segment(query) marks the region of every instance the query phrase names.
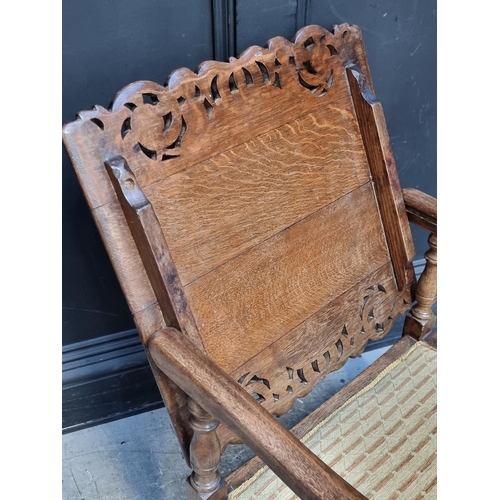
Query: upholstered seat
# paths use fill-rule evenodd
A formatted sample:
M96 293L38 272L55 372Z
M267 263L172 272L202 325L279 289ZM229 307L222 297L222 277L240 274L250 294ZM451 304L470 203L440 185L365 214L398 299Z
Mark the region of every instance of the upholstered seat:
M434 348L423 342L418 342L386 368L369 384L355 394L337 410L323 420L306 435L301 441L330 467L368 498L390 500L436 498L437 481L436 476L436 449L437 441L436 400L437 354ZM255 500L260 499L289 500L299 498L267 467L262 467L256 474L229 494L231 500Z

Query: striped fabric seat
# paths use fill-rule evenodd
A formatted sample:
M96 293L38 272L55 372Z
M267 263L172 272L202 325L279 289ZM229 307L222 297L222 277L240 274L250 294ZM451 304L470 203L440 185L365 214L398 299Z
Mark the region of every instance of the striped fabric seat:
M411 349L385 369L375 380L351 398L342 406L313 429L302 441L328 465L368 498L388 500L403 499L436 499L437 480L436 475L436 380L437 376L436 351L426 343L418 342ZM230 500L268 499L289 500L298 498L268 467L264 467L229 495Z

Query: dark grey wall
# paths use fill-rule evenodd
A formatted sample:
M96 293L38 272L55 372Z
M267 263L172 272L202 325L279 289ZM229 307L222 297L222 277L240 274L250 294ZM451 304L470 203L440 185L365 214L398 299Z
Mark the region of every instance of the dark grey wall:
M290 38L297 29L307 24L319 24L327 28L345 22L359 25L363 31L376 92L383 104L402 185L419 188L431 194L436 195L436 0L428 0L367 2L363 0L212 0L186 0L175 2L156 0L63 0L63 123L73 120L77 112L97 104L107 106L120 88L135 80L152 80L162 83L172 70L184 66L194 69L206 59L226 59L253 44L263 45L269 37L280 35ZM134 328L129 311L65 152L63 150L63 342L68 352L77 352L80 346L93 346L112 335ZM426 235L417 232L417 259L424 254Z
M137 80L150 80L162 83L170 72L181 66L194 68L201 62L212 57L212 28L210 3L202 0L185 0L181 2L118 0L63 0L63 122L72 121L78 111L91 108L94 104L108 105L117 91L130 82ZM128 308L83 197L67 155L63 151L63 345L129 329L134 327Z

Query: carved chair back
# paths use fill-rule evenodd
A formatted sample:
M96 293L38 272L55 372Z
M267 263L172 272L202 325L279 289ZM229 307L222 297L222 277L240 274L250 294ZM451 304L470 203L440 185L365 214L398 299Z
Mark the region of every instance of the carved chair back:
M228 63L204 62L196 73L184 68L173 72L165 86L147 81L134 82L118 93L109 111L101 107L79 113L77 121L64 126L64 141L123 288L143 341L164 326L177 326L272 413L283 414L322 377L361 353L368 340L382 338L411 301L413 245L381 107L374 97L359 28L342 24L330 32L316 25L299 30L293 42L280 37L271 39L264 48L253 46ZM152 366L182 443L187 432L185 395Z

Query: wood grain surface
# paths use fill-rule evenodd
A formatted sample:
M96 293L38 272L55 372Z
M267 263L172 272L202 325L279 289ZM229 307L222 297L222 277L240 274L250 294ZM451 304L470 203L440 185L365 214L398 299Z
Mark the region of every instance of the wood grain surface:
M292 429L291 433L299 439L301 439L312 429L339 408L354 395L364 387L374 380L384 369L410 349L416 341L410 337L403 337L402 339L352 381ZM230 490L238 487L255 474L258 470L264 466L264 462L257 456L229 475L226 479Z
M153 335L147 343L151 354L158 367L208 412L236 432L263 460L299 497L314 500L362 500L366 498L329 468L278 421L273 417L233 380L205 355L180 332L172 328L168 328Z
M226 371L230 372L282 336L319 309L389 260L386 244L371 184L363 186L239 256L187 286L185 291L207 353Z
M398 175L381 103L375 98L372 87L365 75L355 71L347 70L346 73L349 81L351 93L367 156L387 239L390 253L398 286L401 290L414 281L415 277L411 261L415 254L415 250L409 225Z
M313 326L324 332L341 325L326 319L326 313L337 314L330 307L340 295L357 290L356 285L383 269L382 276L369 286L382 286L390 296L402 300L413 279L411 236L381 106L374 98L360 28L343 24L330 31L315 25L301 29L292 42L277 36L264 47L251 47L228 63L208 61L195 73L183 67L173 73L165 86L149 81L134 82L119 92L109 110L98 106L78 114L78 119L63 128L63 139L147 350L152 334L174 324L228 374L288 334L308 333ZM153 369L186 458L192 430L188 422L187 397L177 382L190 388L188 372L165 374L153 362ZM148 203L130 211L103 165L118 157L123 158ZM353 299L352 311L359 311L359 302ZM268 366L270 357L264 357L261 366ZM388 316L386 304L380 310ZM253 399L234 381L244 394Z
M390 264L385 264L338 297L328 303L289 332L231 373L232 377L239 382L260 401L262 405L275 415L281 415L290 409L296 398L305 396L327 373L341 368L350 357L355 357L362 353L368 340L375 340L385 336L392 326L398 315L403 313L411 306L410 288L399 294Z
M369 170L351 102L345 91L335 99L335 103L327 104L317 111L298 118L270 132L258 136L243 144L145 188L144 192L153 206L167 240L182 283L186 285L239 254L341 197L369 180Z
M412 187L402 190L409 220L413 223L431 232L428 239L429 249L425 254L426 264L424 271L420 277L415 290L416 303L405 319L404 333L410 335L419 340L423 338L433 331L436 321L436 316L433 310L433 306L437 299L437 199Z
M176 268L171 256L158 220L151 205L144 195L134 175L130 170L124 158L117 157L105 162L108 173L111 179L124 214L140 255L144 267L146 271L166 322L181 329L199 348L203 348L196 326L177 274Z
M183 67L171 74L165 87L150 81L133 82L118 93L109 111L98 105L94 110L79 113L80 120L67 126L64 133L72 135L70 156L84 154L83 148L106 154L103 160L123 155L143 187L245 142L248 137L254 137L274 129L305 113L321 108L347 88L344 63L355 58L355 47L360 38L359 28L345 24L336 28L334 34L319 26L310 26L298 32L293 43L279 36L269 40L267 47L251 46L230 63L211 61L204 62L195 73ZM81 134L76 130L83 128L86 133Z
M403 191L403 195L408 217L411 222L433 233L437 234L437 199L414 188L405 188Z

